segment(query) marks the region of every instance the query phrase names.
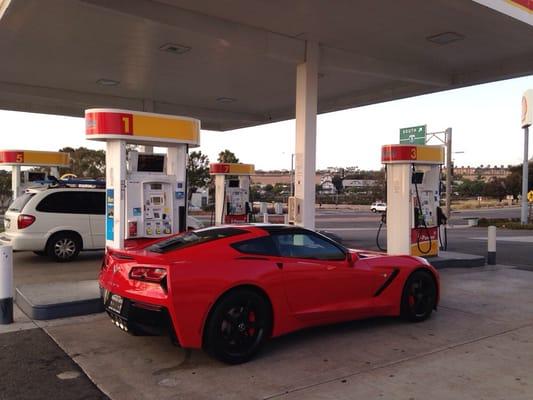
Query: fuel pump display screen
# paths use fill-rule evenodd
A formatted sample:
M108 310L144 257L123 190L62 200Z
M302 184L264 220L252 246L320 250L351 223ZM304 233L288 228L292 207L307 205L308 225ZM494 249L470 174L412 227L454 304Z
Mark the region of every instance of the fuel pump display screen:
M163 197L159 196L152 196L151 199L151 204L154 205L158 205L158 206L163 204Z
M32 182L40 180L45 180L46 176L46 173L42 172L34 172L30 171L29 173L28 171L28 182Z
M138 159L137 172L164 172L165 155L157 154L139 154Z

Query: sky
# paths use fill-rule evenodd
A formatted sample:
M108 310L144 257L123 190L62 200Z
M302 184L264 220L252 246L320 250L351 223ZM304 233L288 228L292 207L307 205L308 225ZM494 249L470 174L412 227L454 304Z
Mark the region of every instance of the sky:
M524 91L533 87L533 76L480 85L319 115L317 123L317 168L357 166L361 169L381 169L380 154L382 144L399 143L399 128L427 124L427 132L438 132L450 127L453 131L452 156L456 166L503 165L522 163L524 135L520 126L521 98ZM277 169L290 169L295 137L295 120L224 132L217 132L202 130L200 150L208 155L211 162L215 162L219 152L228 149L234 152L241 162L255 164L256 169L266 170ZM85 140L83 118L78 118L6 111L0 110L0 149L55 150L66 146L75 147L83 146L95 149L103 149L105 144ZM533 155L533 138L529 140L529 158Z

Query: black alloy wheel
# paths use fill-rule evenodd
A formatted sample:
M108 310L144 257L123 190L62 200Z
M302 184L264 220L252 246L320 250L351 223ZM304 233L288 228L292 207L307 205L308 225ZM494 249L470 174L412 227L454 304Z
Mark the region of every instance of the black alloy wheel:
M404 287L401 306L401 316L405 319L414 322L418 322L423 321L430 317L432 312L435 307L437 295L437 290L435 280L429 271L417 270L408 279Z
M270 336L272 324L272 314L270 304L264 297L252 290L246 289L238 289L225 295L213 308L205 328L204 339L204 347L210 355L223 362L230 364L238 364L248 361L259 351L266 339Z

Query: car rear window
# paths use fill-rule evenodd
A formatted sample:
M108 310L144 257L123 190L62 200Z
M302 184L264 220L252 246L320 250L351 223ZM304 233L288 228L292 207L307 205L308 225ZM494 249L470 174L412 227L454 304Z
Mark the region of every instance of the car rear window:
M147 250L159 253L166 253L178 249L225 238L242 234L249 232L242 229L225 227L223 228L209 228L193 231L186 232L180 235L166 239L148 247Z
M13 201L9 207L9 211L21 212L30 199L36 194L34 193L24 193Z

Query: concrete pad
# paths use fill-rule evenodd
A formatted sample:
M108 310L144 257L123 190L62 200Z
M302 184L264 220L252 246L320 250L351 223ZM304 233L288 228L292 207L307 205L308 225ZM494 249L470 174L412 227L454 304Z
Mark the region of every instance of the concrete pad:
M436 399L465 398L508 399L533 398L533 388L530 376L533 363L530 337L533 332L533 319L531 303L533 299L533 273L502 267L442 270L442 305L429 321L417 324L410 324L391 318L355 322L305 330L271 341L257 359L241 366L228 366L212 360L201 351L184 350L173 346L166 337L132 337L116 328L106 317L100 316L87 321L46 327L47 332L83 369L100 388L113 399L197 399L318 398L322 399L355 398L429 398Z
M16 288L16 303L31 319L44 320L103 312L103 305L97 280L83 280L85 281L47 283L22 285Z
M438 257L425 257L434 267L439 269L444 268L469 268L480 267L485 265L485 257L476 255L447 251L439 251Z

